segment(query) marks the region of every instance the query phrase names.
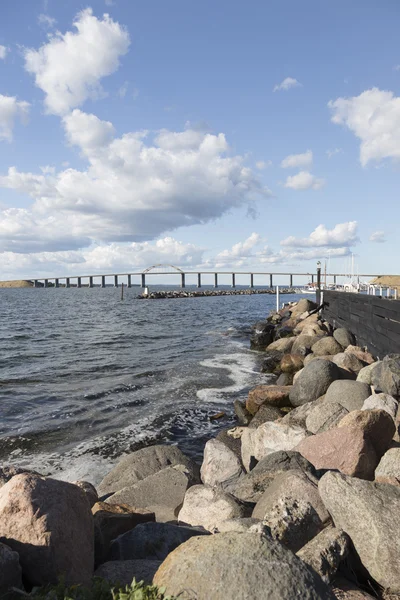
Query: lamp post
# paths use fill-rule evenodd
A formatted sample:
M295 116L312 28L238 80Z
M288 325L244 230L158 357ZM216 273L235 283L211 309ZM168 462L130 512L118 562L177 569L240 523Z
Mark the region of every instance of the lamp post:
M321 263L319 260L317 263L317 284L316 297L318 307L320 305L321 297Z

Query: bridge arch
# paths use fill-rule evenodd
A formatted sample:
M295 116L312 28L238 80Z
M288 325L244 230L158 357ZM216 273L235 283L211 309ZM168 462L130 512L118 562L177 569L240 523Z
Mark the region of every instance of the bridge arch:
M158 263L160 264L153 265L147 268L143 271L143 275L144 274L151 272L153 270L160 268L169 268L174 270L178 273L183 273L182 269L180 269L180 268L170 264Z

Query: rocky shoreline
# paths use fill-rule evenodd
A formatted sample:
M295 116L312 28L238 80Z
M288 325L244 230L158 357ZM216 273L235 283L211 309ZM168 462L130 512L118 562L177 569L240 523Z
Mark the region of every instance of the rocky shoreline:
M41 598L157 599L176 598L183 600L325 600L400 599L400 545L395 527L400 513L400 440L399 436L400 354L377 360L364 348L358 347L351 331L333 328L321 319L316 305L305 298L272 314L254 327L250 346L264 355L263 371L275 376L274 384L258 386L250 391L246 402L234 401L238 425L222 431L205 445L202 466L196 464L175 446L154 445L126 455L102 480L97 490L87 482L67 483L10 466L0 469L0 597L34 597L47 584L56 584L61 576L74 590L58 595L46 589ZM94 575L114 585L129 585L133 578L158 587L119 596L86 592Z
M276 295L276 288L267 288L259 289L249 288L247 289L221 290L212 290L190 291L185 290L165 291L154 291L147 294L141 294L137 296L137 299L159 299L182 298L209 297L214 296L227 296L242 295L265 294ZM293 288L281 288L279 291L280 294L293 294L297 293L297 290Z

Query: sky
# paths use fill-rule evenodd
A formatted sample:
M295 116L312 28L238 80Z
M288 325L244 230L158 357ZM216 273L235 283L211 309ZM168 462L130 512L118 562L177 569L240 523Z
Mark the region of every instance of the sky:
M86 5L77 0L15 0L3 7L0 25L0 280L137 271L161 262L190 270L314 272L318 260L331 272L349 272L352 254L358 273L399 273L397 240L400 220L399 184L400 146L400 6L397 0L267 0L93 0Z

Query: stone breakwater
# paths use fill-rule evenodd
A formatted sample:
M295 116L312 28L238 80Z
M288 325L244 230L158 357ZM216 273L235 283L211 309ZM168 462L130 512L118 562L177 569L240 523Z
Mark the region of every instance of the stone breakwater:
M154 291L146 295L142 294L137 296L138 299L152 299L187 298L218 296L248 295L259 294L268 294L275 295L276 291L275 288L268 288L264 289L259 289L213 290L189 291L185 290L169 291ZM282 294L293 294L297 293L297 290L293 288L282 288L278 291Z
M21 589L53 583L62 575L69 584L87 585L95 574L113 583L128 584L135 578L163 587L171 597L187 600L267 600L400 599L400 541L395 529L400 518L400 447L399 443L400 355L389 355L379 362L364 348L360 348L350 330L334 329L320 318L315 304L305 299L272 313L252 329L251 348L265 355L263 371L275 376L275 383L252 388L245 403L234 401L238 425L222 431L205 445L202 465L197 465L175 446L156 445L128 454L104 477L97 490L87 482L67 483L10 466L0 470L0 596L10 589Z

